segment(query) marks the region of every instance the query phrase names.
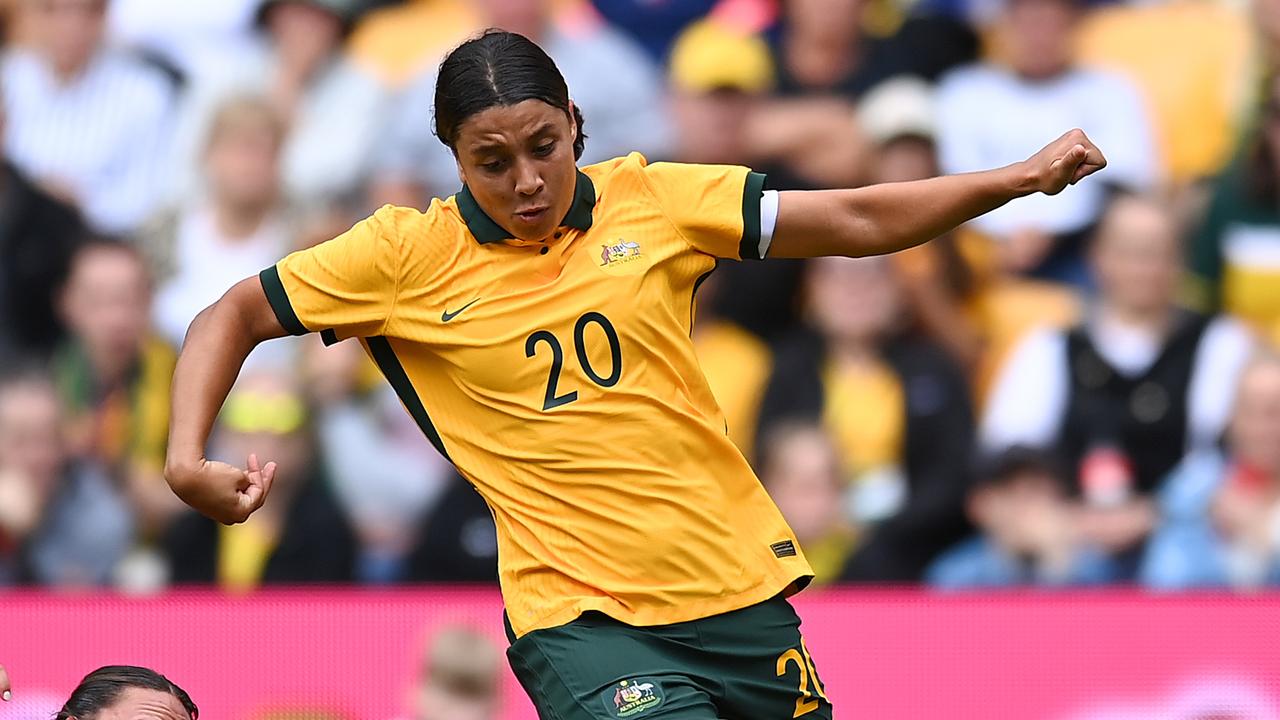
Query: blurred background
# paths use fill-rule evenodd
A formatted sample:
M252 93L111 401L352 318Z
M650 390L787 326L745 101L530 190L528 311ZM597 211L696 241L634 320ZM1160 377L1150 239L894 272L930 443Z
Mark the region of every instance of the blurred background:
M216 643L218 628L183 624L184 597L215 627L267 586L323 585L297 597L296 642L323 643L342 615L376 616L383 591L420 609L405 638L430 617L495 602L497 544L485 503L426 442L355 342L324 348L318 338L280 339L255 351L218 421L210 455L240 465L250 450L281 465L271 502L245 525L223 528L185 509L162 481L170 376L188 322L232 284L291 252L334 236L385 202L419 207L460 187L452 157L430 132L436 66L445 51L486 26L531 36L555 58L586 121L586 164L638 150L650 160L745 164L766 173L774 190L846 187L997 167L1023 159L1071 127L1083 128L1109 157L1107 170L1056 197L1024 197L921 248L885 258L722 264L701 292L693 340L734 439L788 519L818 575L812 602L825 608L811 644L851 658L872 639L858 628L878 618L938 668L971 661L972 646L945 644L964 608L1004 607L1079 623L1069 638L1107 651L1136 616L1165 614L1192 661L1207 640L1178 625L1260 604L1277 610L1280 578L1280 0L0 0L0 565L0 658L23 689L22 657L55 695L91 668L37 659L54 624L88 663L105 612L125 640L165 627ZM438 654L464 666L423 660L421 690L366 702L355 687L329 710L260 703L234 717L456 720L521 716L524 700L496 701L509 688L497 635L461 627L442 630ZM1168 637L1116 656L1150 674L1132 697L1087 717L1256 718L1280 716L1280 687L1227 676L1207 682L1235 700L1185 702L1181 676L1148 661ZM881 717L938 716L910 703L945 692L912 676L899 705L865 705L864 670L852 658L823 673L848 708ZM1280 678L1280 660L1246 650L1264 627L1237 619L1216 627L1245 676ZM416 687L417 647L376 663L376 642L354 665L391 688ZM1002 715L998 698L963 696L984 717L1036 717L1036 704ZM1093 698L1081 672L1058 667L1060 686ZM1002 642L1029 641L1044 629L1025 616ZM986 646L994 673L1026 663ZM259 620L276 632L295 612L273 593L280 618ZM463 582L479 600L438 587ZM239 663L267 662L248 645ZM217 678L232 668L194 665Z

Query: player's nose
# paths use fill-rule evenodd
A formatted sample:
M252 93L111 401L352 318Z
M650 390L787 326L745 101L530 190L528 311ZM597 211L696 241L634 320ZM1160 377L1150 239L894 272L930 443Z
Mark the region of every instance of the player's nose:
M517 162L515 169L515 189L518 194L525 196L534 196L544 187L544 182L534 163L526 162Z

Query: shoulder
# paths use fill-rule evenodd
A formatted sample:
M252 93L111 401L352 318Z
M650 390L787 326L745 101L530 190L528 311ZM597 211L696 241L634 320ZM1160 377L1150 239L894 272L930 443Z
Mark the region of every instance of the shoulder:
M96 61L92 72L96 81L104 85L110 85L111 91L115 100L123 105L142 103L159 104L168 104L173 95L172 85L161 72L130 54L120 51L104 51Z
M579 169L590 178L596 190L598 199L602 199L611 187L629 195L639 191L652 191L654 183L653 169L662 163L650 164L643 154L636 152L632 152L627 155L584 166Z
M387 204L379 208L364 221L381 237L392 240L401 245L422 248L448 241L465 232L466 226L459 213L455 198L451 196L445 200L434 198L426 210Z

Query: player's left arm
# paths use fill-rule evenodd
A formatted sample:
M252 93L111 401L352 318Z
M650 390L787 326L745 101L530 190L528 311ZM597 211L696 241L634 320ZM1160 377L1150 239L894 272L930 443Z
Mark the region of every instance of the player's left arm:
M974 218L995 209L1016 198L1038 192L1053 195L1106 166L1105 157L1080 129L1069 131L1025 161L994 170L946 176L911 182L882 184L847 190L793 191L779 193L777 219L769 252L769 257L803 258L825 256L863 256L891 253L927 242Z

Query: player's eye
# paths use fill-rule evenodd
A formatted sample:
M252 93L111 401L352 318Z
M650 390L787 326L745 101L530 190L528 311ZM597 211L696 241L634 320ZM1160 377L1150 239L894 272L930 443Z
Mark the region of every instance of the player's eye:
M504 167L505 163L503 160L493 160L480 164L480 167L486 171L491 173L498 172Z
M534 154L540 157L547 157L553 153L555 146L555 141L550 141L538 146L534 150Z

